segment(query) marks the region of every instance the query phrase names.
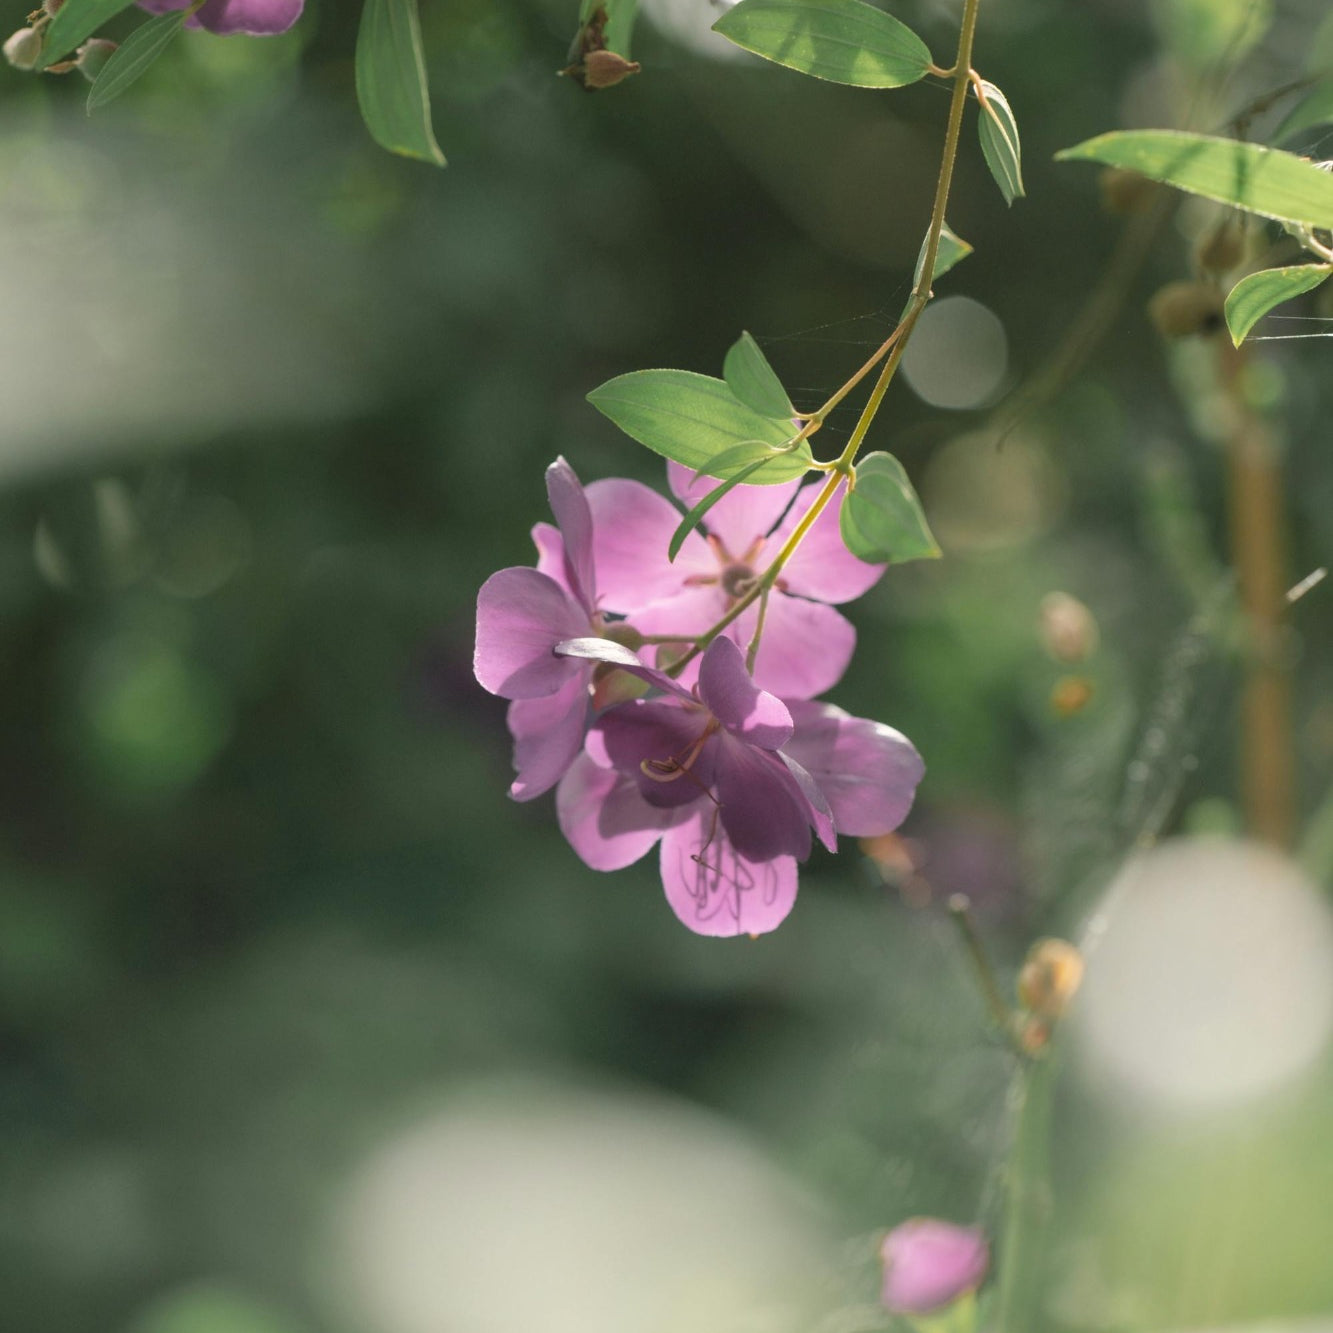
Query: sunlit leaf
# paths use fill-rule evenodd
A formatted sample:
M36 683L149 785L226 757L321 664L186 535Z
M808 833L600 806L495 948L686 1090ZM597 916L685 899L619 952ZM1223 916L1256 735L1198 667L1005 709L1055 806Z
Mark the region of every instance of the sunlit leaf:
M851 553L871 563L898 563L925 558L938 558L941 553L926 520L919 500L899 461L888 453L874 452L856 465L856 485L844 499L840 513L840 524L843 541Z
M758 471L780 456L765 448L765 454L751 462L712 490L687 513L672 535L668 548L668 559L674 561L686 537L699 523L711 508L737 485L753 478Z
M70 52L117 14L130 6L133 0L66 0L46 30L39 68L45 68Z
M1271 137L1276 142L1290 138L1308 129L1327 124L1333 124L1333 78L1314 87L1292 109L1274 131Z
M737 398L747 406L767 417L789 421L797 415L779 379L753 337L747 332L743 332L740 338L729 350L724 361L724 379Z
M422 42L416 0L365 0L356 44L355 77L357 95L364 122L376 141L389 151L444 166L445 159L434 137Z
M756 461L777 456L783 451L771 445L758 441L747 441L728 449L710 459L693 473L692 482L703 476L725 478L734 475L736 467L744 467Z
M923 78L932 62L927 46L912 30L891 15L861 0L742 0L714 23L713 28L741 47L784 66L829 81L863 87L886 88L906 85Z
M945 223L942 228L931 280L927 285L927 291L936 280L973 252L974 247L957 236ZM923 240L914 271L913 283L914 287L919 283L926 255L928 236Z
M587 395L590 402L631 437L657 453L695 470L709 470L712 459L737 445L753 442L780 447L794 434L790 423L764 417L738 400L726 382L684 370L653 370L632 372L609 381ZM812 460L807 442L777 458L762 472L762 484L785 482L806 472ZM736 463L735 472L747 464Z
M1238 346L1260 319L1279 304L1318 287L1333 273L1333 264L1309 264L1266 269L1249 275L1237 283L1226 299L1225 315L1234 343Z
M984 80L979 84L983 99L978 117L978 131L983 154L988 167L1008 205L1025 194L1021 173L1021 149L1018 128L1007 98L997 86Z
M118 97L143 75L181 31L188 14L188 10L178 10L155 16L134 30L116 49L107 60L89 91L86 106L88 113Z
M1333 175L1292 153L1228 139L1176 131L1150 130L1107 133L1056 154L1057 160L1088 160L1128 169L1183 190L1269 218L1319 227L1333 227Z

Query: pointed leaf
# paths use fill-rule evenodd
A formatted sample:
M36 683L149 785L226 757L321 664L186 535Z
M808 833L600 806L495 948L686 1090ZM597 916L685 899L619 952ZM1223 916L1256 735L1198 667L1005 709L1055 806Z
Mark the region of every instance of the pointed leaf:
M745 49L787 67L829 81L863 87L888 88L914 83L925 75L932 62L928 47L912 30L891 15L861 0L741 0L715 23L712 28Z
M730 348L724 362L724 379L739 400L763 416L786 421L792 420L796 414L779 379L753 337L747 332L743 332L740 339Z
M358 101L364 122L375 140L389 151L442 166L446 163L434 136L420 27L416 0L365 0L358 32L355 59L355 80Z
M1226 299L1225 316L1235 345L1239 345L1259 320L1277 305L1320 286L1333 272L1333 264L1310 264L1267 269L1249 275L1236 284Z
M1274 131L1271 137L1275 143L1292 137L1308 129L1325 124L1333 124L1333 78L1316 86L1296 104Z
M737 485L749 479L779 455L769 452L764 456L750 463L711 491L686 514L671 537L668 548L668 560L673 563L685 539L712 507Z
M941 552L928 526L918 498L899 461L888 453L874 452L857 464L855 486L843 500L840 515L840 527L844 543L852 554L870 563L898 563L925 558L939 558Z
M70 52L117 14L129 7L133 0L67 0L45 31L42 54L38 67L44 69Z
M1326 228L1333 227L1333 175L1295 154L1223 138L1176 131L1150 130L1107 133L1056 154L1057 160L1090 160L1131 170L1186 191L1272 219Z
M734 475L736 467L744 467L755 461L781 456L784 451L759 441L747 441L728 449L710 459L693 473L691 484L704 476L712 476L723 479Z
M974 246L958 237L945 223L942 228L931 281L926 287L927 292L932 289L934 281L947 272L959 262L973 252ZM918 286L925 259L929 235L923 239L914 270L913 281L913 291ZM910 303L910 299L904 307L904 314Z
M112 53L99 73L89 92L86 104L88 114L119 96L143 75L181 31L190 10L176 10L156 16L134 30Z
M1017 124L1006 97L995 84L982 80L979 87L982 99L978 120L979 136L984 158L1008 205L1025 194L1021 174L1021 149Z
M789 422L780 422L762 416L740 402L724 381L686 371L655 369L632 372L607 382L588 395L588 401L634 439L655 452L695 470L710 470L710 464L723 452L745 443L758 442L778 448L788 443L793 433ZM808 443L803 440L800 446L778 457L764 470L762 484L776 484L805 474L812 461ZM742 464L728 465L737 472Z

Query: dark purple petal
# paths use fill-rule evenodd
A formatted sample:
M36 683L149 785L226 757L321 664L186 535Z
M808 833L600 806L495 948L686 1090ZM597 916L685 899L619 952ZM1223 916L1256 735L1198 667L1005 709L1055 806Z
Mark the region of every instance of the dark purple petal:
M845 492L844 485L822 512L782 571L782 584L791 593L821 602L837 604L859 597L879 580L887 565L866 563L847 550L841 536L839 515ZM804 487L772 539L775 548L788 537L808 511L824 483L815 483Z
M509 728L514 739L514 766L519 774L510 788L510 796L519 801L531 800L549 790L561 779L581 751L588 715L588 680L591 672L586 669L574 676L555 694L541 698L517 700L510 705L507 716Z
M578 756L557 787L556 809L561 830L577 854L591 868L604 871L618 870L640 859L660 839L662 832L681 816L675 811L649 805L642 797L634 778L599 766L585 753Z
M674 564L667 559L668 544L682 516L665 497L636 481L609 479L591 483L586 491L594 522L594 550L602 608L628 614L682 591L690 575L716 576L719 563L699 533L689 533Z
M693 696L672 678L656 668L645 665L631 649L613 640L597 637L582 637L559 642L554 649L558 656L613 665L632 674L665 692L693 702Z
M832 688L841 678L851 658L857 638L852 624L833 608L775 591L770 597L763 634L755 661L754 683L785 700L812 698ZM738 618L728 635L740 645L750 644L758 614L756 603Z
M563 539L568 587L592 618L596 603L596 584L594 568L593 519L587 498L575 472L563 457L559 457L546 470L546 483L549 502Z
M481 685L494 694L513 699L542 697L556 692L576 673L583 673L582 664L554 654L555 644L588 632L587 616L582 607L548 577L533 569L517 567L499 571L486 581L478 595L474 672Z
M618 771L634 778L645 801L662 808L685 805L704 797L713 780L716 742L705 736L710 719L702 708L683 706L669 699L629 702L606 711L594 726L590 747L595 761L603 753Z
M827 798L806 769L784 752L779 751L777 755L796 784L806 808L807 816L821 843L831 852L837 852L837 827Z
M272 36L288 31L302 14L304 0L208 0L196 14L200 25L209 31L219 35ZM171 4L170 8L182 8L186 6Z
M789 705L796 728L783 752L806 769L827 798L840 833L853 837L874 837L896 829L910 810L917 786L924 775L924 763L912 743L896 730L872 720L857 718L832 705L797 700Z
M799 478L788 482L765 486L741 484L731 490L709 510L703 521L704 527L719 539L732 559L739 560L747 556L775 526L800 486ZM721 483L718 479L704 476L692 481L693 471L673 462L668 462L668 479L673 491L687 508L692 508Z
M716 794L719 803L721 823L737 852L749 861L765 861L784 854L804 859L811 850L810 818L807 802L789 771L775 754L746 744L724 733L718 733L710 748L715 751Z
M986 1274L989 1261L988 1245L980 1228L961 1227L937 1219L921 1217L903 1223L891 1230L880 1248L884 1271L882 1301L891 1312L908 1315L929 1313L950 1303L978 1286Z
M751 744L773 751L780 748L792 734L791 716L780 698L756 687L746 668L744 655L734 642L724 636L713 641L702 655L699 677L699 693L705 704L729 732Z
M797 866L792 856L780 856L761 863L752 862L736 853L709 805L696 817L665 832L661 842L660 865L666 899L679 920L696 934L726 937L763 934L776 928L790 912L797 893Z

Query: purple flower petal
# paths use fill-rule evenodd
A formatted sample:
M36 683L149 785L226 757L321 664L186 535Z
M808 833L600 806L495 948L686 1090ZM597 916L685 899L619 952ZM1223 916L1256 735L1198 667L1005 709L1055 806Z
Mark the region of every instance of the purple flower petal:
M782 762L795 784L806 807L808 818L820 841L828 851L836 853L838 831L828 799L806 769L784 752L778 752L776 757Z
M990 1261L986 1238L979 1228L960 1227L937 1219L921 1217L903 1223L891 1230L880 1248L884 1269L882 1301L890 1311L902 1314L925 1314L945 1306L981 1283Z
M563 539L567 582L570 590L591 618L595 610L596 584L594 573L593 518L584 490L575 472L563 457L559 457L546 470L546 483L549 502Z
M714 779L716 747L705 735L710 719L702 707L686 707L668 698L627 703L606 711L593 728L592 750L604 753L619 772L634 778L645 801L662 808L685 805L703 798Z
M852 624L833 608L775 591L770 596L764 631L755 663L754 678L756 685L784 699L807 699L826 692L839 681L850 661L857 638ZM750 644L758 614L756 603L738 618L728 635L741 646Z
M587 721L589 669L584 668L553 695L540 698L515 700L510 706L506 717L514 742L514 765L518 773L509 793L516 801L528 801L546 792L559 781L580 753Z
M657 668L645 665L633 650L616 641L594 636L586 636L562 641L553 646L557 656L612 665L630 673L659 689L693 703L693 696L676 681Z
M898 731L872 720L856 718L834 705L797 700L789 706L796 728L783 753L802 764L827 798L840 832L853 837L875 837L896 829L910 810L917 786L924 775L924 763L912 743Z
M560 586L536 570L518 567L498 571L485 582L478 595L474 672L479 682L491 693L514 699L542 697L563 688L573 674L584 674L583 664L554 654L555 643L588 633L587 613Z
M195 17L199 25L218 35L236 35L269 36L283 33L293 26L303 11L304 0L207 0ZM141 0L141 7L157 13L186 8L190 0L175 3L171 0Z
M758 864L745 858L731 845L709 806L697 817L666 831L661 841L660 866L666 899L679 920L696 934L725 937L762 934L773 930L786 918L794 903L797 890L797 865L791 856L780 856Z
M567 575L564 543L558 529L550 523L540 522L532 528L531 535L538 554L536 568L573 597Z
M751 744L770 750L779 749L792 735L791 716L783 703L774 695L758 688L749 675L742 652L729 638L719 637L703 652L699 678L700 696L713 714L729 732Z
M725 733L718 733L710 748L715 751L716 790L721 823L738 854L750 861L766 861L785 854L804 860L811 850L810 815L804 795L778 756L738 740Z
M634 778L597 765L586 753L578 756L561 781L556 794L557 815L562 832L581 859L593 869L608 871L621 869L642 858L660 838L664 830L680 817L676 810L654 807L643 800Z
M719 585L713 584L708 586L690 587L633 613L633 624L641 633L658 637L678 635L682 641L691 641L704 633L718 621L727 609L727 600Z
M761 538L765 537L775 526L800 486L799 478L789 482L764 486L742 484L735 487L709 510L703 521L708 532L718 537L733 560L743 559ZM690 509L721 483L718 479L705 476L691 482L693 471L674 462L668 462L668 478L672 491Z
M879 580L887 565L866 563L849 552L841 537L839 514L845 491L844 485L822 512L782 571L781 585L791 593L825 603L838 604L859 597ZM822 482L804 487L773 537L775 550L788 537L809 509L822 487Z
M699 533L689 533L674 564L667 559L668 543L682 517L665 497L636 481L609 479L591 483L585 490L594 520L594 550L600 597L604 609L630 614L681 591L690 575L717 576L718 562Z

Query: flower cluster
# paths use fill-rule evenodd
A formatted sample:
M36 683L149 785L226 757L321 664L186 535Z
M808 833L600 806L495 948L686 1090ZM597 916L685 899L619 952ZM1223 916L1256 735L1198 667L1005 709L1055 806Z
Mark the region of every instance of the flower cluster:
M845 551L832 507L819 515L771 588L715 636L709 632L755 586L765 553L778 550L810 509L817 487L737 485L708 511L706 529L689 533L674 563L666 552L681 515L667 499L637 481L605 480L584 487L562 458L547 470L548 495L557 526L540 523L533 529L538 564L500 570L479 593L474 670L484 688L511 701L507 718L515 745L514 799L530 800L555 787L559 825L575 851L592 869L619 870L659 846L663 885L672 910L690 930L709 935L759 934L774 929L792 909L798 865L816 840L835 851L837 833L866 838L889 832L904 819L924 770L919 754L899 732L813 699L839 681L854 649L855 631L833 606L865 592L884 572ZM670 485L683 504L696 503L701 483L672 463Z

